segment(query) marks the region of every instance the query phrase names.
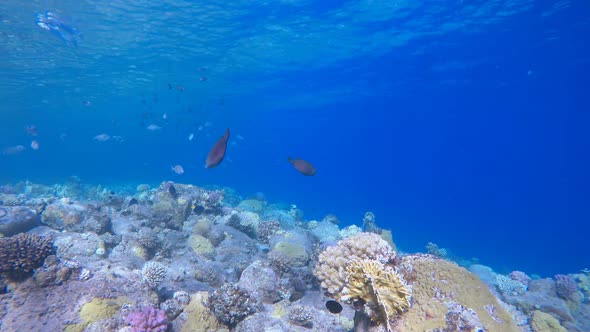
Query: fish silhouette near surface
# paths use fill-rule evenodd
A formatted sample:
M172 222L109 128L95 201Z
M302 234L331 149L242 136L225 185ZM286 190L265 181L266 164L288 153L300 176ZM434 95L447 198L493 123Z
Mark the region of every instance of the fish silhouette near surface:
M213 168L219 165L223 161L226 151L227 147L227 143L230 135L230 130L227 128L224 135L216 142L210 151L206 159L205 168Z
M306 176L312 176L316 174L316 170L314 166L310 163L309 162L302 159L294 159L290 157L289 156L288 161L288 162L293 165L295 169L299 171L302 174Z

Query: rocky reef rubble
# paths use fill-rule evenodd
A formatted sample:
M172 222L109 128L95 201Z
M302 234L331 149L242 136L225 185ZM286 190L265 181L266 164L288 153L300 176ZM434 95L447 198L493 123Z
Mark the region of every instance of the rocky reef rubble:
M533 279L518 271L504 277L483 266L472 265L470 271L444 258L441 249L431 244L431 254L402 254L397 250L390 231L378 227L374 213L364 215L363 228L356 226L340 227L338 218L330 214L320 221L304 219L302 211L295 206L283 208L268 203L261 197L243 199L230 189L207 190L193 185L164 182L153 188L149 185L111 189L86 185L74 178L63 185L45 186L27 182L0 187L0 294L0 331L373 331L588 331L590 275L586 274L560 275L552 279Z

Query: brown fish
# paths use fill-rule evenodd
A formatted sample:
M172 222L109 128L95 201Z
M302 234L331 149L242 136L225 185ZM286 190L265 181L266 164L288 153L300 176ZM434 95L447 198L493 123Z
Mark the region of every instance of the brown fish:
M227 147L227 143L230 135L230 131L228 127L225 133L215 144L210 151L206 159L205 168L212 168L218 166L222 162L226 152Z
M304 175L308 176L312 176L316 174L316 170L312 164L304 160L300 159L295 159L288 157L288 162L292 164L298 171Z

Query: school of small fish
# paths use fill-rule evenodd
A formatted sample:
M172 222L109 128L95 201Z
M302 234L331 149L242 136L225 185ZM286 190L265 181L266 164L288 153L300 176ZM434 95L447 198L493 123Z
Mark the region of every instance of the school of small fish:
M227 128L224 134L212 146L205 160L205 168L210 169L219 166L225 158L231 129ZM313 176L317 173L315 167L309 162L303 159L297 159L289 157L287 160L298 172L305 176ZM32 137L29 147L35 152L40 149L40 143L38 139L38 129L36 125L32 124L25 126L24 130L27 135ZM105 133L101 133L94 136L92 140L103 143L111 141L121 143L126 141L122 136L112 135ZM16 155L26 150L25 145L16 145L3 148L1 151L3 155ZM155 132L162 131L163 127L157 124L153 123L146 125L142 123L148 131ZM194 124L193 129L196 128L199 132L213 125L210 121ZM184 174L184 169L181 164L171 165L171 171L178 175ZM165 112L160 116L167 126L169 123L169 113ZM141 115L145 120L152 118L151 112L145 112ZM62 142L66 140L67 134L63 132L58 136ZM196 133L190 132L188 136L188 141L193 141ZM246 139L238 133L235 137L239 141L243 141ZM185 88L181 85L177 85L176 90L183 92ZM90 101L86 100L81 103L87 107L91 105ZM154 94L153 102L157 102L157 95ZM175 87L171 84L168 84L170 91ZM116 126L118 121L112 120L112 124ZM201 77L201 82L208 79L205 77ZM236 145L235 141L230 145ZM53 20L50 16L49 21ZM39 25L44 28L43 24ZM141 103L145 102L144 98Z

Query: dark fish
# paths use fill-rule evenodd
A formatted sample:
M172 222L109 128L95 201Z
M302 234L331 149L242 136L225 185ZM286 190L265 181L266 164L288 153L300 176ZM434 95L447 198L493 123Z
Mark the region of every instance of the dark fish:
M178 193L174 185L170 184L168 187L168 191L172 198L176 199L178 197Z
M328 300L325 305L328 310L332 313L336 314L340 313L343 309L342 305L337 302L333 300Z
M298 171L304 175L308 176L312 176L316 174L316 170L312 164L304 160L300 159L294 159L289 157L288 160Z
M230 131L228 127L225 133L215 144L210 151L206 159L205 168L212 168L218 166L222 162L226 152L227 147L227 143L230 135Z
M38 135L37 128L35 125L29 125L25 127L25 132L29 135L33 136L37 136Z

